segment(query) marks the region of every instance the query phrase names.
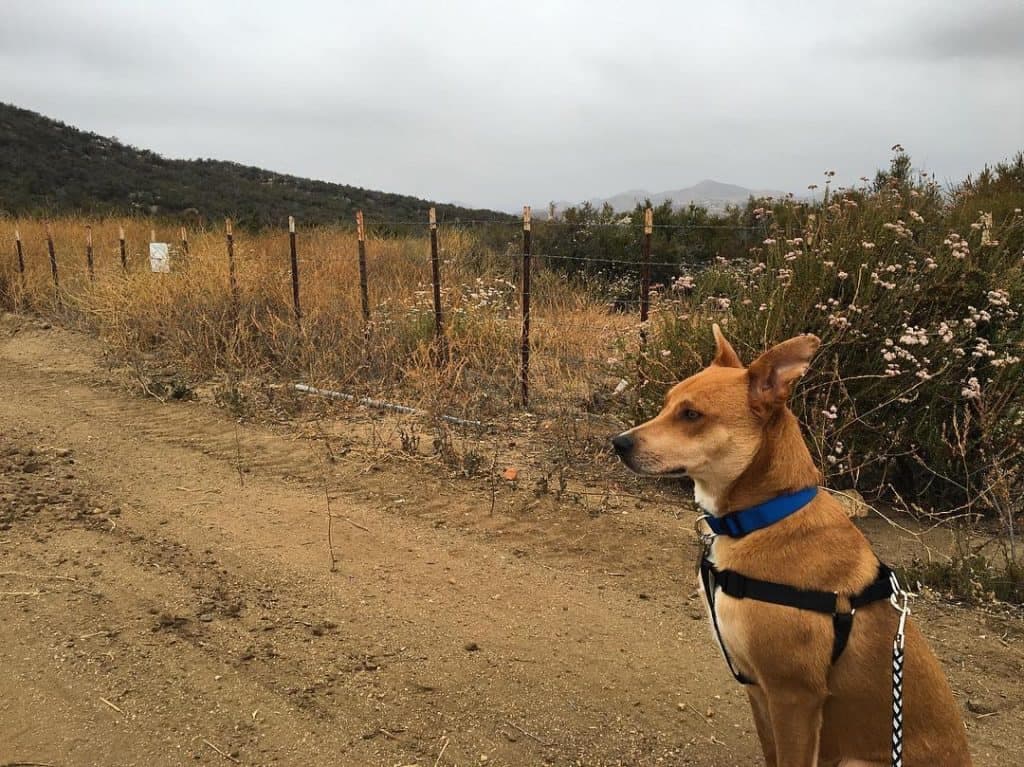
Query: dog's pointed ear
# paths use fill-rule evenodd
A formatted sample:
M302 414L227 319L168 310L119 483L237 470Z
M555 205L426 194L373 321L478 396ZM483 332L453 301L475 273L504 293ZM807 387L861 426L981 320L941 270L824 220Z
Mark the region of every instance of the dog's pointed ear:
M716 345L716 354L711 364L723 367L729 367L742 368L744 367L737 353L725 337L717 323L713 324L713 333Z
M804 374L808 367L821 342L817 335L807 334L792 338L773 347L767 351L751 364L748 373L750 403L755 411L766 414L785 404L791 392L794 382Z

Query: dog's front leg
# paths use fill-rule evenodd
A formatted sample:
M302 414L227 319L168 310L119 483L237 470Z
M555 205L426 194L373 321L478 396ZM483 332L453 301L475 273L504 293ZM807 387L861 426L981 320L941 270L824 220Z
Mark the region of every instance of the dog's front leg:
M783 690L769 689L766 694L775 748L776 763L778 767L816 767L818 754L823 713L824 698L806 689Z
M758 736L766 762L767 767L778 767L775 743L771 722L767 697L759 687L747 684L746 688Z

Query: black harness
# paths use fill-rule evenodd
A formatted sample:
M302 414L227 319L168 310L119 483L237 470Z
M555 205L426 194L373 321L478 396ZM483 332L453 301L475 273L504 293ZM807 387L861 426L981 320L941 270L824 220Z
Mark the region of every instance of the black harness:
M746 685L756 684L736 669L726 648L717 619L715 604L717 590L735 599L748 599L831 615L834 633L831 663L835 663L846 648L852 628L854 615L857 609L873 602L890 599L894 593L892 572L886 565L879 563L878 573L874 581L858 594L849 597L850 612L838 611L838 593L801 589L783 584L752 578L731 570L718 570L709 558L710 542L706 542L699 566L702 585L711 615L713 628L730 671L739 683ZM739 538L774 523L802 508L815 496L817 488L809 488L721 518L707 516L703 517L714 533Z
M874 602L889 599L893 593L891 569L880 562L877 578L861 592L849 598L850 612L838 611L838 595L834 592L799 589L788 585L750 578L732 570L719 570L712 564L706 550L700 561L700 574L714 629L724 657L733 677L743 685L756 684L736 669L727 650L718 624L715 606L716 590L736 599L749 599L832 615L834 634L831 662L835 663L842 654L848 642L852 628L855 611L861 607Z

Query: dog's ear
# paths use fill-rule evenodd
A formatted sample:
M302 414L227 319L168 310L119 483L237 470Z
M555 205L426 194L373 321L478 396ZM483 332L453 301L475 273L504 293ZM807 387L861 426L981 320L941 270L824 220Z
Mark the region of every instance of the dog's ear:
M742 362L737 354L722 332L718 324L716 322L713 326L713 333L716 345L716 354L711 364L723 367L727 367L744 368Z
M821 342L817 335L807 334L792 338L773 347L767 351L751 364L748 372L750 401L753 409L757 412L764 415L783 405L790 395L793 384L807 369Z

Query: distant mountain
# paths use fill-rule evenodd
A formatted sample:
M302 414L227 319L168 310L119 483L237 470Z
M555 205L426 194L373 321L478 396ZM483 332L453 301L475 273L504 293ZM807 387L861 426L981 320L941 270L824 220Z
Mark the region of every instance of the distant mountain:
M508 220L510 216L496 211L436 203L412 197L292 176L230 162L206 159L180 160L165 158L151 151L130 147L114 139L87 132L27 110L0 102L0 216L62 213L139 214L216 220L230 215L242 226L257 227L282 224L292 214L304 225L336 223L353 224L355 211L363 209L368 221L426 221L427 210L434 205L441 220L473 219Z
M649 199L655 207L669 200L674 208L688 207L691 203L707 208L710 212L721 212L726 206L745 203L750 197L783 197L788 193L777 190L752 189L707 179L689 187L655 193L640 189L629 190L606 198L591 198L586 201L598 208L609 202L616 211L623 212L631 211L638 205ZM561 210L578 203L556 202L556 209ZM547 216L548 204L534 208Z

